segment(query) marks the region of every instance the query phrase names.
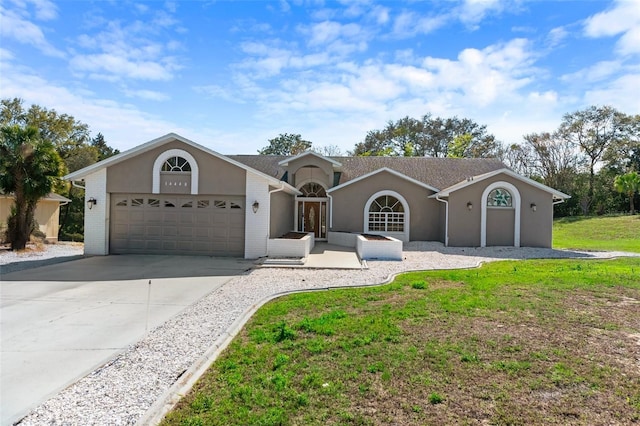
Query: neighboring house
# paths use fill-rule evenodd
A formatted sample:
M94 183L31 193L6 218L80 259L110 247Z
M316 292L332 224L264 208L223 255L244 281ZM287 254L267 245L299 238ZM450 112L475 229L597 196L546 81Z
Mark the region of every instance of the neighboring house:
M60 206L69 203L71 200L55 193L51 193L39 201L34 212L34 218L38 225L40 230L46 237L46 241L58 241ZM0 194L0 239L4 239L4 235L7 228L7 221L14 203L14 198L12 195Z
M87 206L85 213L85 254L104 255L112 253L160 253L222 255L255 258L267 255L267 241L292 230L314 232L316 239L339 243L352 240L343 237L352 233L371 233L393 236L405 241L440 241L449 246L551 246L553 206L569 196L511 171L500 161L492 159L458 159L414 157L324 157L311 151L292 157L251 155L224 156L175 134L169 134L65 176L67 180L84 181Z

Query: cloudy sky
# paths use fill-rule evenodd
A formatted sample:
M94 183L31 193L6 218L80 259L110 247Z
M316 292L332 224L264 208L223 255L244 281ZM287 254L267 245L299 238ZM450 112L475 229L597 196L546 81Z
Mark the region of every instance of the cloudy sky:
M224 154L254 153L279 133L299 133L317 146L337 145L344 151L352 149L370 130L383 128L386 122L408 116L419 118L426 114L466 117L488 126L488 130L506 143L519 142L525 133L555 130L563 114L594 105L611 105L628 114L640 114L640 1L508 1L312 1L88 1L0 0L0 98L22 97L26 105L35 104L72 115L90 126L93 134L102 132L110 145L124 150L173 131Z

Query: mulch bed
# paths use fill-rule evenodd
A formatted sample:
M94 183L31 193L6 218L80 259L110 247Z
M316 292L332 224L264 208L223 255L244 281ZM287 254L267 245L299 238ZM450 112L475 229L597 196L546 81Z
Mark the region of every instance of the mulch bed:
M368 240L373 241L391 241L390 239L386 237L381 235L367 234L362 234L362 236Z
M289 232L279 237L279 239L301 239L307 235L309 235L307 233L297 232Z

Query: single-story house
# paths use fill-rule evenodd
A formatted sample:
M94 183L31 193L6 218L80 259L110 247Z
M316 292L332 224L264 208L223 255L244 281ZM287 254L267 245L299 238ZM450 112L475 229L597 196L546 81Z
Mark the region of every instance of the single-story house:
M570 196L513 172L496 159L461 159L414 157L326 157L311 151L296 156L224 155L172 133L146 143L65 176L66 180L81 181L85 188L85 254L146 253L200 254L257 258L267 255L268 240L291 231L313 232L316 239L339 243L351 240L342 236L358 233L382 234L406 241L440 241L448 246L551 246L553 206Z
M40 231L46 236L46 240L52 242L58 242L60 206L71 202L71 200L58 194L51 193L37 202L34 214L34 218L38 225ZM7 227L7 220L11 212L11 208L14 204L14 195L0 194L0 234L3 240Z

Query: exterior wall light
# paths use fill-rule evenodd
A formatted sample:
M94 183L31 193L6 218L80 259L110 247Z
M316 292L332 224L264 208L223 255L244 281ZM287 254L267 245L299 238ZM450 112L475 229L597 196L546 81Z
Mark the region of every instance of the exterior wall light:
M89 209L92 209L93 206L97 204L97 200L94 197L90 197L87 201L87 205Z
M535 203L531 203L530 206L531 210L534 212L538 211L537 210L537 205Z
M469 200L466 205L468 210L471 211L473 207L473 205Z
M259 208L259 203L256 199L252 205L252 207L254 214L257 213L257 212Z

